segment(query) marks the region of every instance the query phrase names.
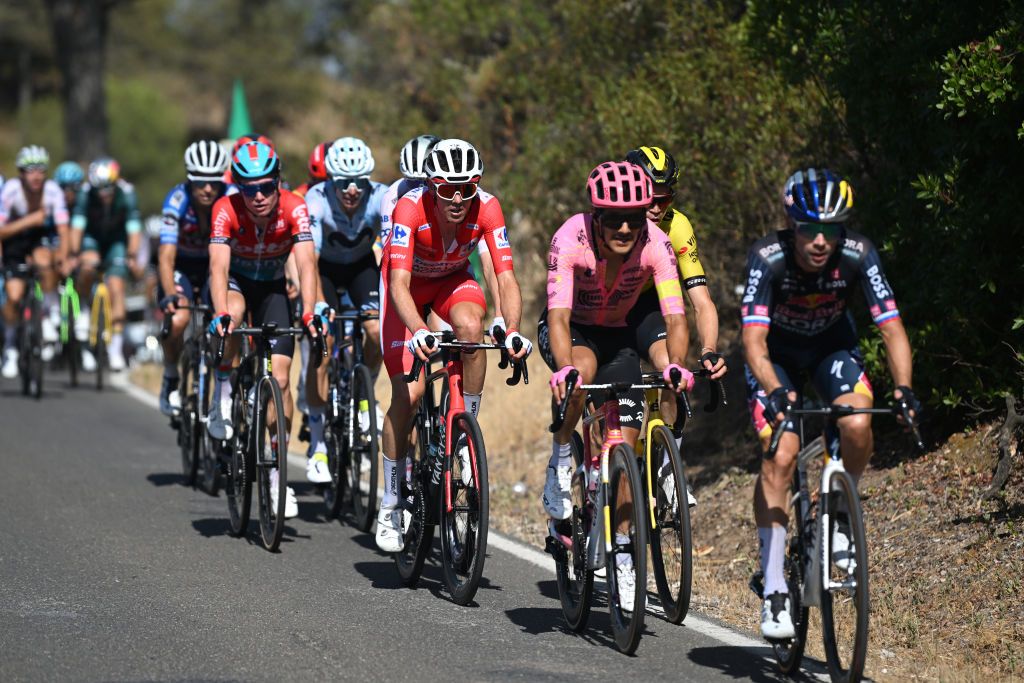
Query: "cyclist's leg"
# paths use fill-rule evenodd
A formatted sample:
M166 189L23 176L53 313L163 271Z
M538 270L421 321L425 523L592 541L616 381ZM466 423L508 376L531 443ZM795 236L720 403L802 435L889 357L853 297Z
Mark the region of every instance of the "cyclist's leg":
M466 270L443 279L433 300L432 307L439 316L451 324L457 338L464 341L481 342L483 338L483 321L486 311L486 300L480 286ZM486 372L486 354L482 352L462 353L464 392L464 397L467 409L474 415L478 414Z
M3 307L4 331L3 376L7 378L17 377L19 353L17 339L21 301L25 294L26 286L26 281L20 277L16 277L9 271L4 286L6 297ZM12 261L4 258L4 266L17 265Z
M51 316L58 309L57 286L57 272L54 266L55 257L51 239L47 238L32 250L31 260L37 271L41 288L44 296L42 313L43 317L43 333L45 341L57 342L57 324Z
M326 404L328 393L328 361L318 363L307 362L305 370L305 392L310 436L307 467L307 478L314 483L326 483L331 480L328 466L327 445L324 437ZM336 285L329 268L322 267L320 271L321 299L337 312L341 307ZM329 329L325 335L328 357L332 354L335 338Z
M236 335L226 337L222 359L214 372L214 386L211 410L207 426L208 431L214 439L228 439L232 436L231 411L231 397L230 374L241 343ZM227 298L227 312L230 316L235 327L240 326L247 310L247 300L244 289L236 278L229 276Z
M374 259L371 254L366 260L348 285L349 294L355 306L362 311L371 312L379 311L379 297L380 275ZM380 335L380 320L368 320L363 322L364 340L364 361L375 377L379 372L383 360L381 352Z
M112 370L122 369L126 366L123 352L123 339L126 316L126 283L128 275L128 269L126 259L126 248L124 242L115 242L107 247L103 255L105 278L110 296L112 318L111 323L112 336L108 350Z
M184 342L184 333L191 316L191 311L184 309L179 309L172 316L170 329L167 338L160 340L163 352L163 377L160 397L161 411L165 414L171 414L178 406L176 401L172 401L171 394L178 389L179 375L178 364ZM184 299L191 305L194 293L192 282L177 269L174 273L175 292L181 296L179 303ZM165 294L161 284L157 284L157 301L163 300Z
M279 329L289 327L291 323L291 317L284 279L274 282L260 283L258 295L250 298L250 302L254 325L258 326L267 323L275 323ZM290 386L290 370L295 347L295 338L289 335L274 338L269 341L271 352L271 371L282 391L285 426L285 433L290 434L291 422L294 406ZM268 421L272 426L283 416L269 415Z
M830 403L843 404L861 408L870 408L873 404L873 393L870 382L865 374L863 361L858 349L836 351L827 356L819 363L814 375L814 385L820 396ZM838 420L841 443L840 449L844 466L857 484L872 454L873 443L870 414L844 416Z

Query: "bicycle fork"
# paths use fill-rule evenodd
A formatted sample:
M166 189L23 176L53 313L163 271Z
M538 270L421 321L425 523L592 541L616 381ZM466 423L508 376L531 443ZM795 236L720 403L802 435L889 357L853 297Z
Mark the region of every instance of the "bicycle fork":
M842 460L829 454L823 437L819 437L803 448L798 455L798 466L804 478L807 464L814 459L825 453L825 462L821 476L818 504L819 513L814 527L814 536L803 588L802 604L820 608L822 590L837 588L845 585L832 582L829 575L831 544L831 536L827 532L830 527L829 499L831 494L830 485L833 474L844 470ZM801 485L801 496L806 490L806 485Z

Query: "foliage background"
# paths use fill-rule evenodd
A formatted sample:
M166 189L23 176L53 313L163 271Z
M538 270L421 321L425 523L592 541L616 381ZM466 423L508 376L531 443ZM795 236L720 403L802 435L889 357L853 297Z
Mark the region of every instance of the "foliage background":
M501 197L515 235L516 257L531 315L537 313L546 242L565 217L584 208L583 179L592 166L639 144L660 144L674 153L684 167L676 204L694 221L728 344L737 341L736 294L746 248L753 239L783 225L778 190L795 166L829 166L848 176L858 192L855 226L878 243L915 345L915 384L938 416L936 431L945 431L999 404L1000 393L1019 390L1024 312L1019 185L1024 178L1021 87L1022 8L1010 2L940 3L923 2L754 0L750 2L513 0L498 4L451 0L313 0L138 0L116 4L110 14L107 87L112 149L139 190L145 210L156 211L167 189L181 177L181 151L191 139L224 133L232 79L244 79L255 126L276 140L292 183L302 183L306 156L314 143L346 134L364 137L376 151L380 181L397 177L396 154L404 140L423 132L472 140L485 156L487 186ZM0 1L0 53L14 57L0 61L0 172L11 175L14 150L28 142L46 145L57 158L63 150L59 81L42 1ZM864 338L877 389L888 390L877 333Z

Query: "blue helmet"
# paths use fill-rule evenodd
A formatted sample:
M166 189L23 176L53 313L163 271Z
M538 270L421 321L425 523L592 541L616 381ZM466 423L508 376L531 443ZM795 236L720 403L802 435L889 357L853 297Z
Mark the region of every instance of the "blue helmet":
M789 177L784 187L783 198L786 211L796 222L837 223L845 221L852 211L853 201L853 190L848 181L826 169L809 168L805 170L799 170Z
M73 161L65 161L60 164L55 171L54 176L54 180L62 187L77 185L82 183L85 178L85 174L81 166Z
M232 156L231 169L233 178L237 182L271 176L279 175L281 166L280 160L272 146L258 141L250 141L239 147Z

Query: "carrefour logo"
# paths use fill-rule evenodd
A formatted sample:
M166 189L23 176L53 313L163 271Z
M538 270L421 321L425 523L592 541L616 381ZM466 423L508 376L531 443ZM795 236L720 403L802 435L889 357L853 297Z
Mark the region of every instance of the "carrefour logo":
M409 243L409 230L403 226L398 225L394 227L391 233L391 238L393 245L401 247L407 247Z
M507 235L507 227L503 227L496 231L495 235L496 247L499 249L506 249L510 247Z

